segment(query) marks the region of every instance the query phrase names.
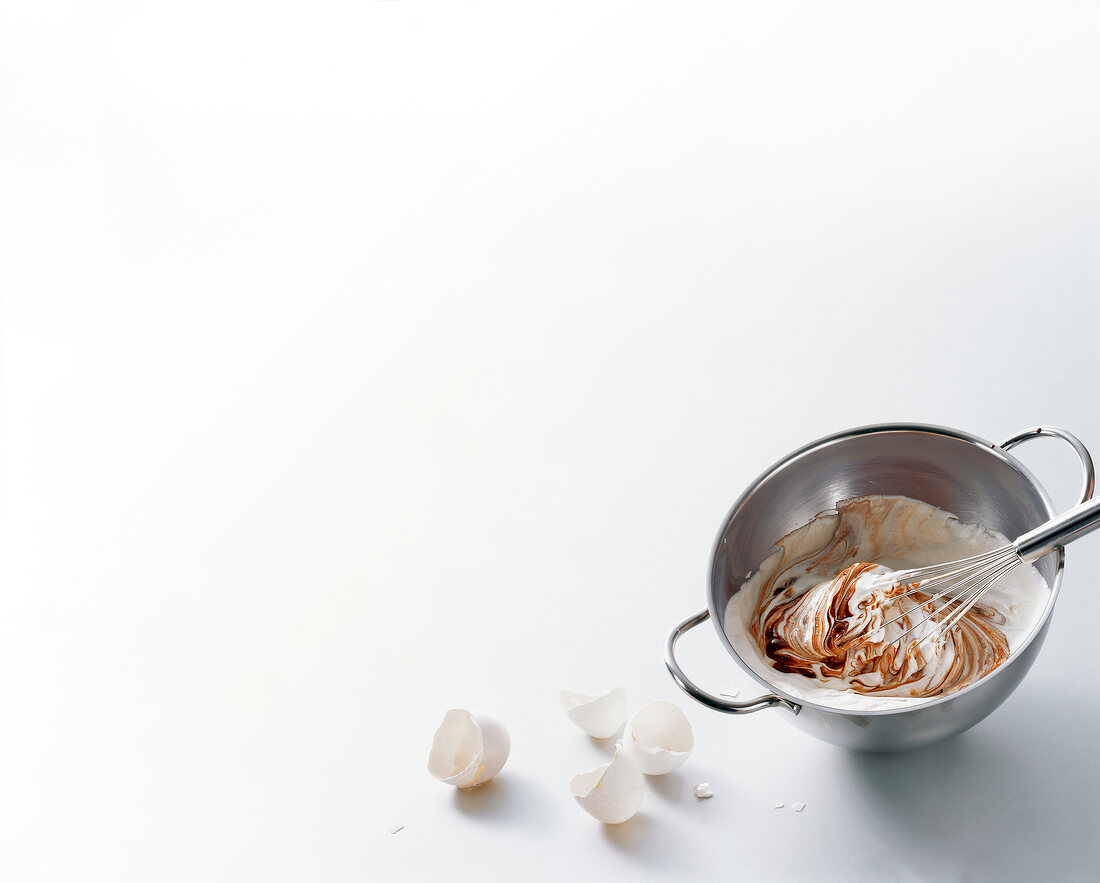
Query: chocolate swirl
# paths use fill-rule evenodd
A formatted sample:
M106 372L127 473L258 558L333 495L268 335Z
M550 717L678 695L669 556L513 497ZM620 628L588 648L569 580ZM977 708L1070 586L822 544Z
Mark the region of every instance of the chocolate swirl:
M997 626L1005 622L1003 615L978 603L949 630L933 623L918 624L941 605L915 586L893 586L885 591L874 587L871 577L887 569L871 563L857 562L832 579L816 584L778 570L764 586L752 625L752 634L775 668L823 681L838 680L847 688L863 693L931 697L956 691L989 673L1009 656L1009 642Z
M878 497L847 501L835 514L822 516L777 544L777 551L752 581L758 593L747 623L751 636L773 669L800 675L827 687L883 696L926 698L953 692L987 675L1009 657L1010 643L1002 630L1007 618L996 605L976 604L948 630L941 625L952 609L915 585L879 588L874 576L888 572L888 567L868 562L868 558L890 566L916 544L937 546L937 531L961 529L958 523L935 518L933 508L916 509L903 498ZM924 626L919 624L931 613L940 614Z

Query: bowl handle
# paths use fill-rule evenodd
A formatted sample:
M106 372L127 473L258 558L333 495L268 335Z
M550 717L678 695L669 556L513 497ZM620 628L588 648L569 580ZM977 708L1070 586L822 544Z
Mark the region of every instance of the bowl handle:
M774 694L766 694L745 702L734 702L722 699L703 690L686 677L675 658L674 650L676 643L683 633L709 619L710 615L709 610L704 610L680 623L670 634L667 640L665 651L665 663L672 677L679 687L695 700L718 711L734 714L750 713L772 706L780 705L795 714L801 710L801 706Z
M998 447L1006 451L1025 441L1042 436L1059 438L1069 444L1079 456L1084 474L1081 495L1079 503L1084 503L1092 498L1095 486L1095 474L1093 461L1088 451L1080 440L1070 432L1057 427L1045 426L1027 429L1017 433L1000 443Z

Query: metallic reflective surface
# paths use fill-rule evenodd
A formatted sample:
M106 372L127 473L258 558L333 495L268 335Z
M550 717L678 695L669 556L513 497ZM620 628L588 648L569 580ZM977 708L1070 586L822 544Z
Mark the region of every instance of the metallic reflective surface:
M1080 458L1083 471L1083 485L1078 506L1017 538L1014 545L1018 554L1026 561L1032 561L1049 553L1059 546L1076 539L1100 526L1100 501L1089 503L1095 488L1095 473L1093 461L1085 446L1074 435L1060 428L1046 426L1023 431L1002 442L999 446L1005 451L1024 441L1040 436L1056 437L1071 445Z
M1073 541L1100 527L1100 500L1094 500L1080 504L1054 519L1018 538L1014 544L1016 551L1023 560L1032 561L1052 551L1057 547Z
M743 669L769 692L758 699L742 703L725 702L690 683L674 660L674 644L681 634L706 619L701 613L679 624L666 644L666 663L676 682L699 702L725 712L742 713L776 705L798 712L792 719L795 725L826 741L865 751L899 751L921 747L962 732L992 712L1023 679L1043 643L1061 584L1064 550L1056 548L1033 563L1050 587L1050 596L1035 630L1002 666L975 685L916 707L878 711L838 710L795 699L758 677L736 654L721 625L726 605L746 577L766 557L775 541L843 499L872 494L899 494L924 501L1012 537L1019 537L1057 516L1048 495L1023 464L1008 454L1006 448L1045 434L1063 439L1078 451L1085 476L1082 497L1090 497L1094 486L1091 457L1078 440L1066 432L1045 427L1016 434L1000 446L960 431L923 424L886 424L863 427L825 437L789 455L762 474L733 506L716 538L711 560L708 610L721 642Z
M1007 451L1026 441L1039 437L1054 437L1069 444L1077 454L1081 462L1083 473L1083 480L1082 489L1079 496L1079 502L1084 503L1092 498L1095 486L1095 473L1093 460L1089 452L1081 441L1074 435L1065 430L1058 427L1047 426L1028 429L1015 434L1002 442L998 445L1002 450Z
M710 610L705 610L681 622L670 634L667 640L665 654L666 667L680 688L701 703L719 711L735 714L754 712L775 705L781 705L796 714L801 710L799 704L774 694L767 694L746 702L734 702L711 694L694 684L683 672L676 660L674 652L676 643L682 634L710 618Z

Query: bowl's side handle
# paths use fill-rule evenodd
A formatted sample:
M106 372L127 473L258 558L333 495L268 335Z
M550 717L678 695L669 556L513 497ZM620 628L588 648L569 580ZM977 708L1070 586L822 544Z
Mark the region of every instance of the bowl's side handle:
M709 609L686 619L674 628L667 639L665 651L665 663L673 679L682 690L698 702L719 711L734 714L750 713L772 706L781 706L796 714L801 710L801 706L775 694L766 694L746 702L735 702L723 699L705 691L693 683L684 673L675 658L675 646L678 640L685 632L709 619Z
M998 447L1006 451L1025 441L1039 437L1053 437L1058 438L1067 443L1074 449L1080 459L1083 472L1083 483L1079 502L1084 503L1092 498L1095 487L1095 472L1092 457L1082 442L1074 435L1066 430L1057 427L1047 426L1026 429L1013 435L1000 443Z

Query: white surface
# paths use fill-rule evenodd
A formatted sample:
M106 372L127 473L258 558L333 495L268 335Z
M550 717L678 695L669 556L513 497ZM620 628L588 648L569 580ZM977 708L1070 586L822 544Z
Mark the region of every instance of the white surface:
M1069 550L1064 592L1042 655L1026 681L996 714L954 741L910 756L860 756L808 739L777 711L727 719L680 696L660 662L668 628L704 605L707 550L729 503L762 469L801 443L851 425L892 420L940 422L996 439L1040 422L1064 425L1100 451L1095 363L1100 277L1100 16L1091 4L863 6L765 4L497 3L148 4L2 4L0 119L0 369L0 878L7 880L311 880L542 879L1089 879L1100 861L1094 829L1100 692L1082 676L1095 665L1100 540L1090 536ZM569 777L609 758L611 746L580 735L558 706L558 688L595 692L622 680L631 711L656 698L678 702L694 725L697 748L683 769L651 783L639 817L617 829L599 826L569 797ZM440 785L424 769L434 728L450 706L485 708L510 727L513 755L493 785L466 795ZM683 641L683 664L703 685L753 687L702 629ZM1052 441L1021 451L1064 506L1079 483L1073 453ZM696 781L711 782L716 798L695 800Z

